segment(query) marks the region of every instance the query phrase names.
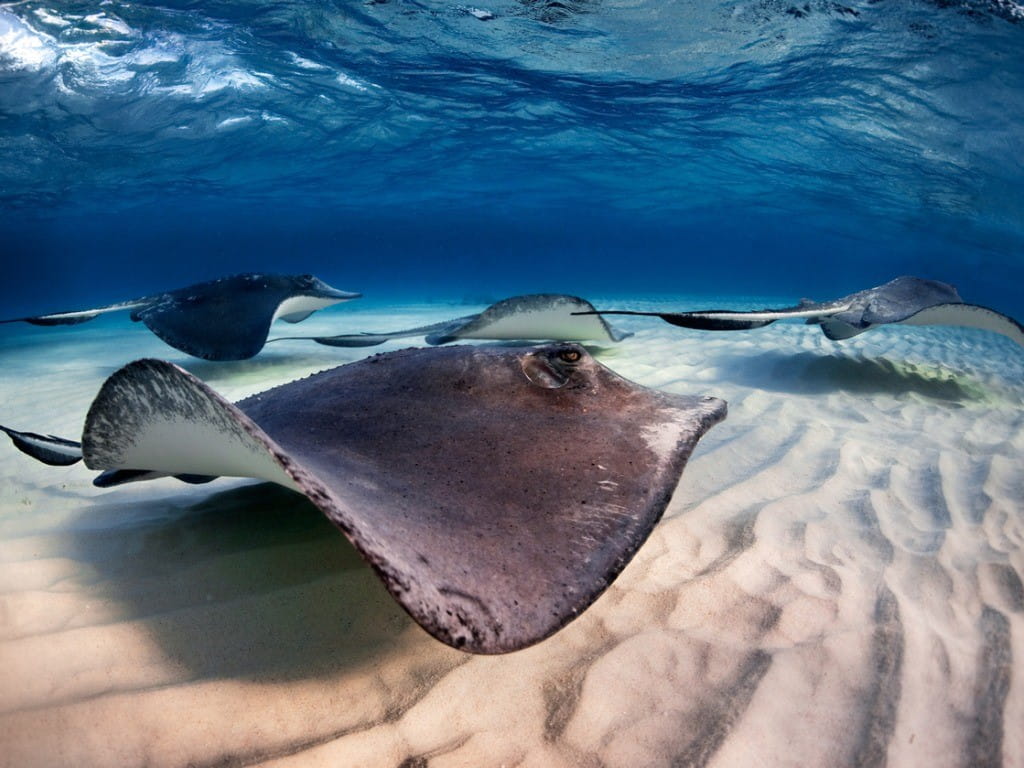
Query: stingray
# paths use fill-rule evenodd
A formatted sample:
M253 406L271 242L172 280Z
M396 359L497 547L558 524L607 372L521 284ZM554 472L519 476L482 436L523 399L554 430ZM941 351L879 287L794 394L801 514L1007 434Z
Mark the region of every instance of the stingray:
M165 361L143 360L129 364L108 378L90 407L79 448L87 467L105 471L94 481L103 486L167 475L199 483L218 475L260 478L303 493L351 540L404 609L430 634L453 647L476 653L510 652L543 640L576 617L602 593L634 555L661 516L701 435L726 416L726 403L714 397L666 394L629 382L597 362L580 345L565 343L536 347L454 347L410 349L378 355L272 389L231 404L189 373ZM74 441L8 430L20 449L47 463L66 464L75 452Z
M0 323L23 322L44 326L78 324L110 312L130 310L132 320L143 323L167 344L192 356L219 361L248 359L256 355L264 345L272 322L279 318L291 323L301 322L316 310L344 301L359 298L360 294L335 289L312 275L286 275L240 274L197 284L166 292L96 308L5 320Z
M817 324L829 339L842 341L884 324L962 326L990 331L1004 335L1024 347L1024 326L1012 318L985 306L964 303L955 288L947 283L904 275L878 287L861 291L836 300L820 303L805 299L793 307L747 311L713 310L673 313L606 310L597 314L656 315L671 324L687 328L716 331L745 330L766 326L778 320L805 319L807 324Z
M423 336L428 344L441 345L464 339L577 341L602 340L617 342L633 334L616 330L601 318L593 314L594 307L586 300L573 296L558 294L531 294L511 297L495 303L480 313L441 322L393 332L370 332L322 337L282 337L272 341L308 338L325 345L344 347L375 346L393 339Z

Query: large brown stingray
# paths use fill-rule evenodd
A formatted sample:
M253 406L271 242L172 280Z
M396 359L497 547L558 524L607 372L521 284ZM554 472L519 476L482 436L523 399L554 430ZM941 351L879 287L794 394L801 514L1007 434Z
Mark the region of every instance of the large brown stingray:
M304 493L346 534L413 618L440 641L474 653L500 653L519 649L544 639L576 617L601 594L634 555L664 511L695 443L726 414L726 404L717 398L673 395L644 388L611 372L573 343L538 347L411 349L372 357L261 393L232 405L200 381L172 364L147 359L130 364L108 378L90 409L83 432L82 453L89 468L108 470L104 484L151 475L130 470L192 476L228 475L264 478Z

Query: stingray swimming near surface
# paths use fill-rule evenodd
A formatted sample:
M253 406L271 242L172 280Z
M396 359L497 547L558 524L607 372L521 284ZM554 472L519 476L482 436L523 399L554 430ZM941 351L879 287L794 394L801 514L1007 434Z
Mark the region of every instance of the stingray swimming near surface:
M278 318L293 323L302 321L315 311L344 301L359 298L361 294L335 289L312 275L271 275L250 273L230 276L132 300L90 309L5 320L0 323L23 322L44 326L78 324L107 313L124 310L131 311L131 320L143 323L167 344L192 356L215 361L239 360L253 357L263 348L271 323Z
M342 347L375 346L393 339L423 336L428 344L439 345L467 339L507 340L595 341L619 341L633 334L615 329L593 312L594 308L588 301L574 296L559 294L532 294L511 297L498 302L479 313L433 324L390 332L367 332L326 337L282 337L271 341L291 340L305 338L326 345Z
M542 640L575 618L607 588L643 543L663 513L697 440L726 414L726 403L713 397L672 395L644 388L611 372L575 343L522 348L457 346L441 349L409 349L371 357L260 393L232 405L186 371L166 362L145 359L127 365L106 380L88 412L79 450L88 467L105 471L95 482L103 486L167 475L198 483L220 476L258 477L303 493L346 534L408 613L436 639L477 654L510 652ZM46 463L67 464L76 458L76 442L54 437L5 429L21 450Z
M805 319L807 324L818 324L829 339L844 340L884 324L961 326L986 330L1001 334L1024 346L1024 326L1012 318L987 307L964 303L954 286L942 282L914 277L903 276L877 287L861 291L836 300L819 303L806 299L793 307L747 311L715 310L669 313L616 310L601 310L598 314L646 315L659 317L671 324L692 329L719 331L755 329L784 319Z

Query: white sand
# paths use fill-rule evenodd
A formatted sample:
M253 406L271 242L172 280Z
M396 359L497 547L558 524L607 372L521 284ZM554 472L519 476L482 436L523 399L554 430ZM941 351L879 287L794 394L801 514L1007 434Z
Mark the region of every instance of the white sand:
M829 342L816 328L784 324L746 333L702 334L643 319L614 320L638 335L599 354L603 363L647 386L727 398L731 415L701 441L662 523L612 588L582 618L539 646L502 657L470 657L435 642L407 618L343 538L301 497L271 486L224 480L197 488L166 480L98 491L83 466L50 469L0 444L0 766L266 765L283 766L795 766L1024 764L1024 349L984 332L887 327L843 343ZM77 438L89 402L105 377L127 360L151 355L183 364L232 399L405 342L350 351L291 341L270 345L252 362L217 364L186 358L122 317L64 329L0 328L0 423ZM357 301L294 326L275 325L277 335L382 330L447 319L475 308L437 305L401 308L401 318ZM705 308L712 303L678 299L667 306ZM652 302L614 302L637 309Z

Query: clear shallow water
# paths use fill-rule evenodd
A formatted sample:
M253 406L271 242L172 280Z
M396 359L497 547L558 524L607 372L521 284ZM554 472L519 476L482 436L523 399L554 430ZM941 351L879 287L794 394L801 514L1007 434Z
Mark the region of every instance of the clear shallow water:
M119 299L239 270L312 271L367 298L316 314L291 334L397 327L464 314L439 296L481 305L514 291L562 290L625 303L630 295L691 307L841 295L907 272L954 281L969 299L1024 317L1021 7L1011 2L591 3L130 3L96 2L0 6L0 308L11 316ZM647 386L726 397L732 414L701 443L663 521L610 591L565 631L516 657L465 659L419 631L317 512L263 486L146 484L99 491L81 465L54 471L6 447L0 455L0 579L7 619L1 623L0 751L11 764L206 765L278 758L290 765L644 765L693 762L823 765L1017 765L1023 753L1021 659L1022 355L1003 337L942 329L884 328L836 346L810 327L784 323L747 334L687 334L660 323L621 318L637 336L599 354L610 367ZM178 361L233 399L372 352L276 342L253 360L222 364L186 358L121 315L62 330L10 325L0 330L2 419L15 427L73 436L102 380L129 359L154 355Z
M0 297L13 314L71 306L84 299L115 299L241 270L315 271L333 284L379 296L500 296L519 291L757 293L828 298L909 272L956 282L965 298L1024 315L1024 23L1024 7L1010 0L962 2L708 2L496 0L469 5L435 2L96 2L17 2L0 6L0 231L6 275Z

